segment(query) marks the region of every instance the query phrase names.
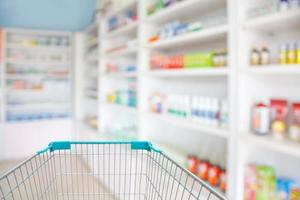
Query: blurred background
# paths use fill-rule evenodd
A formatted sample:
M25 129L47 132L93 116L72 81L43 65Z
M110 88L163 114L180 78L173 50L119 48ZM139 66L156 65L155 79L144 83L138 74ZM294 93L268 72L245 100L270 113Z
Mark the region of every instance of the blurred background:
M51 141L66 140L116 140L120 141L145 140L150 141L165 152L178 163L231 199L260 200L300 200L300 0L113 0L26 0L0 0L0 176L15 165L48 145Z

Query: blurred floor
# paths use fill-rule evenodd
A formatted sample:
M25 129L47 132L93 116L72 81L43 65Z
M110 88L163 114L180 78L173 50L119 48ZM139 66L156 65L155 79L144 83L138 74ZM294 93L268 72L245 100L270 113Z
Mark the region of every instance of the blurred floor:
M70 185L76 182L78 184L74 191L71 191L75 194L82 194L87 191L91 190L91 185L97 192L97 194L101 194L105 193L106 195L105 199L110 200L114 200L115 198L113 194L106 189L96 176L67 176L63 176L58 176L56 186L57 184L59 194L64 194L64 196L59 196L58 200L59 199L64 199L67 197L73 200L78 200L84 197L90 197L92 199L98 199L96 195L93 197L92 193L77 197L75 196L72 197L71 193L65 192L70 190ZM0 161L0 177L10 170L17 166L17 165L23 161ZM91 173L89 166L82 159L78 159L74 158L71 165L75 166L75 162L79 169L87 173ZM18 189L21 194L21 198L16 194L13 199L18 200L22 200L25 195L25 189L23 192L22 187ZM9 191L9 186L3 182L0 181L1 188L5 193ZM55 199L55 194L54 193L50 194L46 194L49 199ZM16 173L17 179L21 179L20 173ZM56 173L61 173L59 169ZM59 167L65 168L63 165ZM15 189L14 193L18 191ZM56 163L60 163L57 160ZM10 199L10 196L7 197Z
M9 170L11 169L23 161L0 161L0 177Z

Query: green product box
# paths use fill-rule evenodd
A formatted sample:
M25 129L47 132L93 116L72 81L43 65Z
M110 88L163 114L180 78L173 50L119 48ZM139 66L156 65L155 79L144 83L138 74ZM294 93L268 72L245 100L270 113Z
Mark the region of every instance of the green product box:
M184 67L187 68L193 68L208 67L212 67L213 53L211 52L207 52L205 53L200 53L188 54L184 56Z
M256 170L257 176L257 189L255 197L255 200L268 200L273 199L275 198L276 180L275 170L273 167L265 166L257 166Z

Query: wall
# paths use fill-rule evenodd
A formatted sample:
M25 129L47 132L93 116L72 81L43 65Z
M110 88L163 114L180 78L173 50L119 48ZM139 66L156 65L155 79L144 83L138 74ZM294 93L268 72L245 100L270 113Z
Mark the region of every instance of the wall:
M94 11L96 7L96 0L0 0L0 26L9 27L27 28L56 30L77 31L85 29L90 23L92 19Z

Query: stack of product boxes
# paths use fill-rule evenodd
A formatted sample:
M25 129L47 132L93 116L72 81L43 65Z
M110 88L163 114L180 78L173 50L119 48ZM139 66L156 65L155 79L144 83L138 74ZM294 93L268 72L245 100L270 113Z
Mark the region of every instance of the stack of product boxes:
M164 55L155 55L151 56L150 61L150 65L151 69L181 69L185 68L186 69L193 68L218 67L223 67L227 66L227 51L225 50L215 50L217 51L206 52L190 53L179 55L166 56Z
M300 184L296 181L288 178L284 178L276 177L276 171L273 167L262 165L249 164L246 168L245 172L244 191L244 200L272 200L270 199L277 200L295 200L300 199Z
M106 100L109 103L111 103L126 106L134 108L136 108L137 104L136 85L136 84L137 83L133 82L131 83L123 89L112 90L107 93Z

